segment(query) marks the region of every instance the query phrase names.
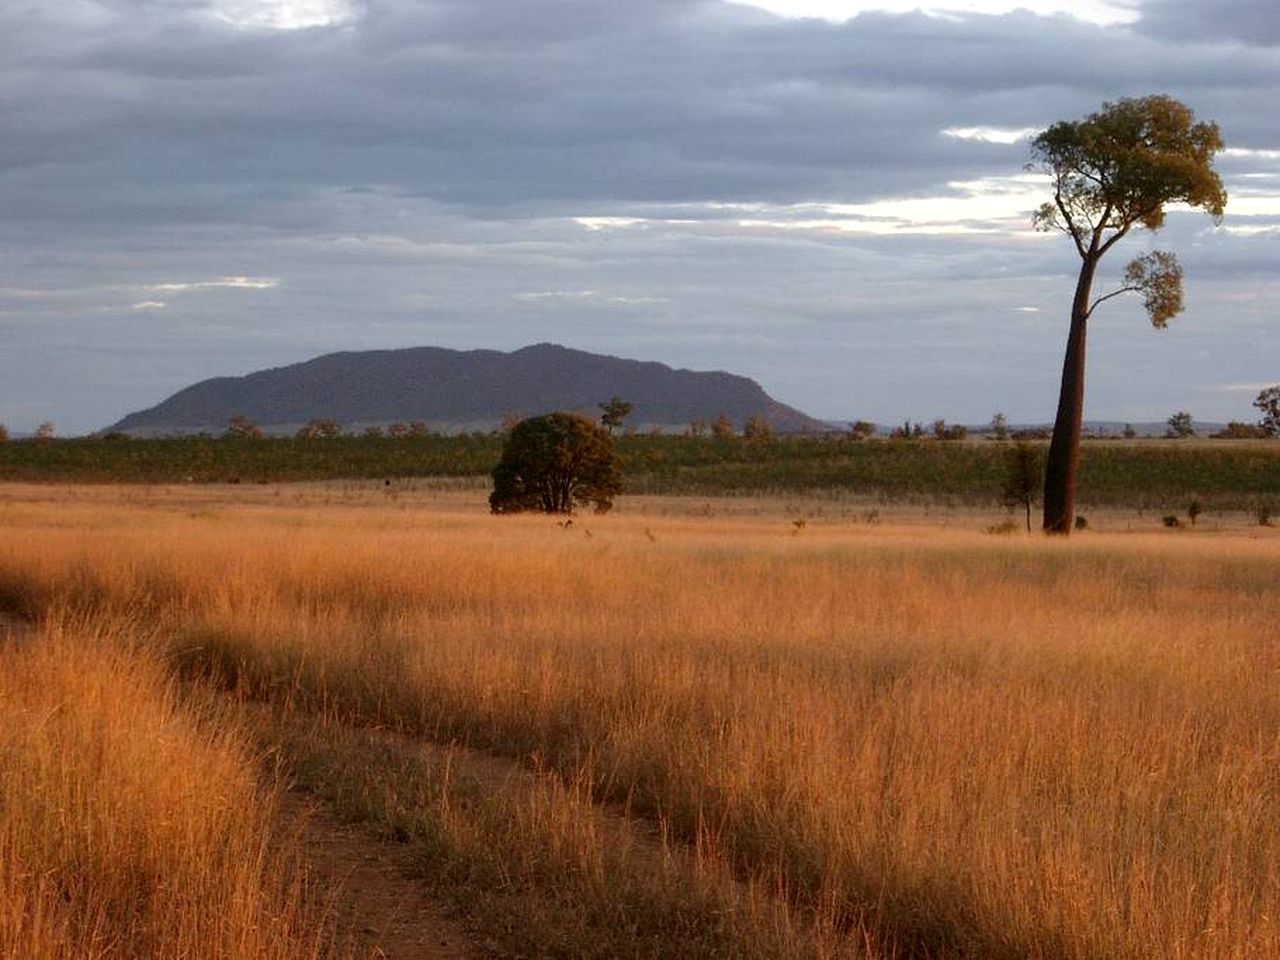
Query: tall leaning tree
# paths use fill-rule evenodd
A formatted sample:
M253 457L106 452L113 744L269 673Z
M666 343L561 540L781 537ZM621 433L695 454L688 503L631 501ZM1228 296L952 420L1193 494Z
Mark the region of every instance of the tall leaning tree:
M1182 310L1182 269L1173 253L1155 250L1129 262L1121 286L1095 298L1092 292L1099 261L1135 227L1156 231L1164 224L1166 205L1180 203L1203 210L1220 222L1228 196L1212 165L1214 154L1223 148L1217 124L1196 121L1192 111L1173 97L1159 95L1105 103L1100 110L1079 121L1057 122L1032 140L1032 168L1050 175L1055 197L1039 209L1033 219L1038 230L1059 230L1071 237L1081 262L1073 303L1056 418L1045 470L1043 527L1047 532L1066 534L1072 529L1083 412L1087 324L1098 304L1127 292L1141 292L1150 322L1159 329Z

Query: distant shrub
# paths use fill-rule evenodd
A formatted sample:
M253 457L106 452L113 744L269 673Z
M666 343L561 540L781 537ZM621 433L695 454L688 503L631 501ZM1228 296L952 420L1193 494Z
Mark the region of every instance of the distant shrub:
M318 418L311 420L297 431L296 436L301 439L317 439L338 437L341 433L341 427L335 420Z
M1166 437L1173 439L1181 439L1195 436L1192 414L1185 411L1179 411L1168 418L1167 423Z
M746 420L743 427L743 437L750 442L767 442L773 438L773 428L765 418L754 414Z
M621 492L621 464L614 450L613 439L606 429L577 414L557 412L523 420L514 425L504 445L500 461L493 471L493 489L489 501L493 513L510 513L528 511L568 514L578 505L593 503L598 513L606 511L612 506L613 497Z
M1202 513L1204 509L1203 505L1199 499L1192 499L1189 504L1187 510L1188 517L1192 526L1196 525L1198 517Z
M1175 515L1166 515L1162 517L1162 524L1167 528L1180 528L1182 525L1180 518Z
M1074 528L1078 531L1082 531L1088 528L1088 521L1087 517L1081 514L1077 514L1074 519Z
M876 424L863 420L857 420L852 423L850 427L849 434L850 438L856 441L868 439L875 435L876 431Z
M1257 425L1235 421L1231 421L1221 430L1211 435L1214 439L1265 439L1268 435L1266 430Z
M1041 448L1021 440L1004 449L1004 473L1001 494L1002 503L1011 509L1020 508L1024 511L1027 532L1031 531L1031 511L1043 487L1044 465Z
M718 440L726 440L736 438L736 431L732 421L726 414L722 413L710 425L711 433L714 438Z
M225 439L259 439L263 437L263 432L259 426L243 414L236 414L229 419L227 429L223 435Z
M1256 517L1258 525L1268 527L1272 525L1272 510L1270 504L1264 503L1260 503L1256 510Z

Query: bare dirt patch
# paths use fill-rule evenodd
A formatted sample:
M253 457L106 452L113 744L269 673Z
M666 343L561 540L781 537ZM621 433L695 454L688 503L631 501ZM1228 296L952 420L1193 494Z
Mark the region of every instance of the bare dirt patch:
M377 838L358 825L343 823L307 792L293 789L282 798L280 813L296 832L307 867L308 885L327 907L331 927L340 946L362 960L479 960L489 954L477 947L466 935L449 907L413 876L412 852L406 846Z

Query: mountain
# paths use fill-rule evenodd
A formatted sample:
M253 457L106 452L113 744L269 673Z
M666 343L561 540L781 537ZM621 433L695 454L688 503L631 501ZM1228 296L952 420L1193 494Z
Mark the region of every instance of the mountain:
M543 342L508 353L490 350L461 351L432 347L327 354L305 362L234 377L213 378L187 387L152 408L130 414L105 430L145 436L225 431L229 418L241 413L271 433L290 433L313 418L332 419L347 429L421 419L436 431L490 430L509 414L532 415L558 410L576 410L598 417L598 404L617 394L634 406L626 425L641 428L682 428L694 420L712 420L723 412L739 426L749 416L762 416L779 432L824 431L827 425L773 399L751 379L723 372L698 372L575 350Z

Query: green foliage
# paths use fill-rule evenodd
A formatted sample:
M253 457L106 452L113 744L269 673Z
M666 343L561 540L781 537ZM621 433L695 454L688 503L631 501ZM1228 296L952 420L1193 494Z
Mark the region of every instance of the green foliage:
M757 444L715 442L705 437L640 435L616 438L615 447L624 464L628 492L704 496L793 492L826 492L898 502L950 502L991 505L999 501L1005 474L1005 453L1013 444L901 443L881 439L858 441L847 435L828 437L779 436ZM55 439L43 444L20 439L0 445L0 481L127 483L220 483L235 478L252 483L371 478L487 478L501 457L503 438L487 433L399 438L343 436L320 442L292 438L269 438L250 443L195 436L118 442L99 437ZM1080 486L1082 500L1094 505L1181 512L1191 497L1198 496L1209 510L1253 511L1260 499L1280 499L1280 443L1233 444L1195 440L1177 444L1153 441L1087 444L1082 451ZM1044 443L1031 444L1043 454Z
M627 416L631 413L633 405L615 394L611 399L598 405L602 412L600 422L612 433L616 427L620 427Z
M1179 411L1168 418L1166 436L1172 439L1182 439L1195 436L1192 414L1185 411Z
M1261 415L1258 425L1259 430L1267 437L1280 438L1280 385L1275 385L1262 390L1254 401L1253 406L1259 410Z
M1212 167L1213 155L1224 147L1217 124L1196 122L1192 111L1172 97L1158 95L1104 103L1103 108L1080 121L1061 121L1041 133L1031 142L1036 163L1054 178L1055 202L1043 204L1035 218L1042 229L1061 229L1077 238L1103 230L1127 231L1136 224L1155 231L1163 225L1166 205L1177 202L1202 209L1220 221L1227 201L1225 189Z
M522 420L514 426L503 448L501 459L492 472L494 487L489 502L493 513L532 511L569 514L578 505L593 504L598 512L609 510L614 496L621 492L621 464L614 451L612 438L607 431L578 415L558 412Z
M1124 285L1119 292L1140 292L1143 296L1144 308L1153 326L1160 330L1166 328L1169 320L1183 311L1183 271L1174 253L1157 250L1140 256L1131 261L1126 268Z

